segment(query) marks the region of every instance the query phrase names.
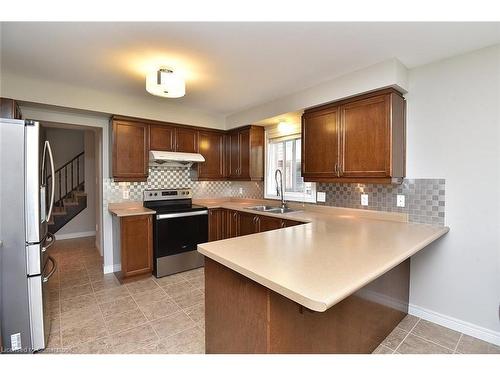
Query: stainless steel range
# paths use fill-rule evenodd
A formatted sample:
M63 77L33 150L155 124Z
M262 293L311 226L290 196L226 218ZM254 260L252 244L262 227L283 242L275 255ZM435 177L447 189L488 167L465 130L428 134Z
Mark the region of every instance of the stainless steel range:
M204 262L203 256L196 251L197 245L208 241L208 208L192 204L192 193L190 189L175 189L145 190L143 206L156 211L153 224L153 233L154 275L160 277L203 266Z

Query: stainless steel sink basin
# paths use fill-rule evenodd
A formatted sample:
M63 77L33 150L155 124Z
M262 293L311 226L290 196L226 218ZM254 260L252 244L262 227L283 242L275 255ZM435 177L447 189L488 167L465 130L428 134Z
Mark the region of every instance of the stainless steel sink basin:
M266 212L282 214L297 211L289 208L284 208L271 206L263 205L257 205L259 206L255 206L247 207L247 209L255 211Z
M259 205L255 206L247 207L247 209L257 211L268 211L272 209L275 209L276 207L264 205Z

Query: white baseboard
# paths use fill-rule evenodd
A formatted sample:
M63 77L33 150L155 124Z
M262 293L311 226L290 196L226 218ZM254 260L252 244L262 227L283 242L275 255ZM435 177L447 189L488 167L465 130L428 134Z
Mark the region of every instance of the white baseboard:
M104 274L107 274L119 271L121 270L121 264L112 264L114 265L110 265L104 266Z
M462 320L458 319L418 306L409 303L409 314L413 315L448 328L468 335L491 343L496 345L500 345L500 332L491 330Z
M89 231L87 232L80 232L64 234L55 234L56 240L60 240L76 238L87 237L94 236L96 235L96 231Z

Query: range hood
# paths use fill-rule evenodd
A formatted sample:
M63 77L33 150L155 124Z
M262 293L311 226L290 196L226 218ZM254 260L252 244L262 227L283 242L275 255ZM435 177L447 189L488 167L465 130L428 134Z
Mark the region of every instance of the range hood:
M149 165L156 167L180 167L189 168L194 163L205 162L205 159L201 154L197 153L172 152L162 151L155 151L153 150L149 152Z

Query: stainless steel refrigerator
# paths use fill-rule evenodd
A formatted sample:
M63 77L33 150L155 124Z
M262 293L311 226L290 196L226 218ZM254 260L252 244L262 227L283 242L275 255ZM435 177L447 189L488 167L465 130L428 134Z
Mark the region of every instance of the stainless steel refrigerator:
M27 120L0 119L0 283L0 309L2 348L4 352L34 352L45 348L50 327L50 310L47 289L49 280L56 270L57 265L54 259L47 254L47 249L54 244L54 236L46 231L54 202L54 184L47 186L48 176L54 174L54 165L50 144L45 140L44 133L38 122Z

